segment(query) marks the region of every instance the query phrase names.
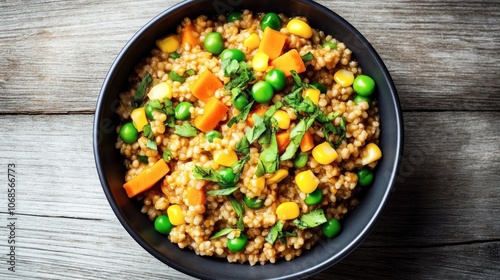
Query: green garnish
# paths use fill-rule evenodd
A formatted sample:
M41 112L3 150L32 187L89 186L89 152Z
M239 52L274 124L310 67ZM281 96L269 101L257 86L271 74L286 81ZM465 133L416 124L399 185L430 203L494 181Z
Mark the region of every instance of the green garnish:
M194 137L198 135L198 132L196 128L189 124L184 124L181 126L177 125L176 124L174 133L180 136L185 137Z
M238 218L238 220L236 224L238 230L244 231L244 227L243 216L245 212L245 208L244 205L233 197L230 197L229 199L233 208L235 211Z
M186 69L185 76L187 75L188 76L192 76L197 74L195 70L191 68L187 70Z
M251 66L246 63L246 62L243 61L239 63L239 67L230 82L229 82L223 87L226 89L230 90L234 88L238 88L242 89L246 87L248 83L249 83L255 80L255 74L253 71Z
M166 146L164 152L163 150L162 158L166 161L164 162L169 162L173 157L173 155L168 146Z
M283 154L280 159L283 161L286 160L293 158L296 152L300 146L300 143L303 137L307 131L312 125L313 124L315 119L314 116L310 116L312 117L307 117L300 120L295 127L291 130L290 135L290 143Z
M314 55L310 52L309 52L305 54L301 57L303 62L307 62L312 60L313 58L314 60Z
M253 101L246 106L244 108L239 114L231 118L227 125L230 127L234 124L238 122L244 121L246 120L251 109L254 103L254 101Z
M292 222L298 227L296 228L302 229L313 228L327 222L323 209L319 208L301 216L297 219L296 219Z
M215 195L222 196L226 196L230 195L235 192L235 191L239 189L239 186L234 186L234 187L219 189L215 190L211 190L206 192L207 194L217 196Z
M244 135L244 138L243 136L239 142L238 141L235 148L235 152L242 154L248 154L250 151L250 143L249 143L247 138Z
M176 52L170 53L169 57L174 58L172 59L176 59L180 58L180 54L179 53L175 51Z
M148 164L148 157L143 155L139 155L137 156L139 161L143 163Z
M277 239L283 244L286 245L286 237L289 236L297 236L297 233L293 232L289 232L283 231L283 222L279 221L272 227L271 227L269 232L265 239L266 241L272 245L274 245Z
M260 177L266 174L272 174L276 172L279 168L279 155L278 146L276 138L276 129L272 128L270 139L270 145L265 149L261 153L259 158L258 163L257 169L255 173L256 177Z
M246 156L239 160L230 167L235 175L233 182L228 182L225 178L212 168L204 168L199 166L195 166L193 170L193 175L196 179L201 180L205 180L213 182L218 184L221 186L228 186L236 184L239 180L245 165L251 157L247 154ZM211 191L216 193L213 195L229 195L222 191L225 190L230 194L239 188L234 186L235 190L229 191L233 188L227 188L219 190L208 191L207 193L211 195ZM222 192L224 194L218 194Z
M152 140L149 140L147 141L145 146L150 149L153 150L157 150L157 146L156 141Z
M213 235L210 239L212 240L226 235L235 230L237 229L230 228L226 228L221 230L220 231Z
M186 79L185 77L181 76L174 71L172 71L169 73L169 77L174 81L177 81L181 83L184 83Z
M151 124L149 123L145 125L144 124L143 130L144 136L149 139L152 139L154 136L154 134L151 128Z
M222 61L221 64L224 74L225 77L230 77L236 74L240 66L240 64L237 59L232 59L228 58L228 59Z
M175 126L175 110L173 104L171 100L167 98L164 98L164 112L167 117L168 118L164 121L164 125L165 125L172 128Z
M247 139L250 144L252 143L260 137L266 130L267 129L263 118L257 114L253 114L252 118L254 119L254 125L250 130L249 129L245 135Z
M143 102L145 96L146 90L148 85L151 85L153 80L151 76L148 72L139 84L135 94L131 100L131 104L133 108L137 108L141 106Z

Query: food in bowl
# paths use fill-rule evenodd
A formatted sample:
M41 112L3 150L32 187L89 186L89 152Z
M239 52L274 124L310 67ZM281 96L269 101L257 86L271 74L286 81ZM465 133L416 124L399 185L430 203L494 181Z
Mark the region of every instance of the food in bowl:
M365 75L345 44L309 26L307 19L272 13L258 14L246 10L211 19L206 16L184 19L174 33L158 39L150 55L142 60L130 75L128 90L121 94L118 112L121 118L116 146L124 157L126 172L124 189L130 198L142 201L142 210L154 223L156 230L181 248L190 248L200 255L227 258L228 262L273 263L282 258L291 260L313 246L323 236L334 238L341 229L340 221L358 202L356 195L373 180L373 169L382 155L378 146L379 130L378 108L373 97L375 86L373 79Z

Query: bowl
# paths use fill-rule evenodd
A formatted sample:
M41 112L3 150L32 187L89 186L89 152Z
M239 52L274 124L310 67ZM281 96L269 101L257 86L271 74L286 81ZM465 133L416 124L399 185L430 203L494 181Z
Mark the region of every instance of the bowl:
M93 137L94 153L97 171L105 194L111 207L124 228L145 250L170 267L195 277L206 279L274 279L305 278L332 266L350 253L364 240L375 225L387 203L394 186L402 154L403 136L403 124L400 106L396 90L389 73L381 59L367 40L350 24L331 10L313 1L291 0L258 1L234 0L229 1L199 0L182 2L164 11L139 30L125 46L112 65L105 79L98 98L94 120ZM153 48L156 39L174 31L176 26L186 17L194 18L199 15L225 14L249 8L252 12L276 12L291 16L299 15L307 17L313 27L333 36L343 42L353 51L353 55L365 73L374 79L377 86L376 90L381 126L380 145L383 155L375 171L375 180L371 187L363 191L360 204L342 220L342 232L334 239L323 239L310 250L291 261L282 260L274 264L256 265L228 263L226 259L198 256L192 251L187 249L183 250L155 231L153 222L140 212L141 206L139 202L128 198L123 188L125 170L122 157L115 148L116 128L119 123L119 118L115 112L119 103L119 94L126 89L127 79L135 64Z

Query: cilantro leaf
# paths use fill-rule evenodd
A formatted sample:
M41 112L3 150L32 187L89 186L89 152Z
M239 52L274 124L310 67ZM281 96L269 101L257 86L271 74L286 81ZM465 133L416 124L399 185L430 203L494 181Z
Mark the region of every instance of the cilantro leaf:
M249 129L245 135L247 139L250 144L254 142L256 140L266 131L266 126L262 117L257 114L253 114L252 117L254 120L254 125L250 130Z
M213 235L210 239L212 240L226 235L235 230L235 229L230 228L226 228L221 230L220 231Z
M236 74L240 66L239 62L235 59L231 59L229 58L223 61L222 61L221 65L223 69L225 78L226 77L230 77Z
M279 220L270 230L267 236L266 236L265 240L272 245L274 245L277 239L283 244L286 245L286 237L289 236L297 236L297 232L288 232L283 230L283 223Z
M290 143L287 147L284 154L280 158L282 161L290 159L294 156L300 145L300 143L307 130L311 127L315 120L314 116L310 116L312 117L307 117L300 120L298 124L291 130L290 135Z
M234 186L234 187L218 189L216 190L211 190L206 192L207 194L216 196L217 195L222 196L226 196L230 195L235 192L235 191L239 189L239 186Z
M174 71L170 71L169 76L173 81L177 81L181 83L184 83L186 79L185 77L181 76Z
M298 227L296 228L303 229L312 228L320 225L326 222L327 222L323 209L319 208L301 216L297 219L296 219L292 222Z
M249 83L254 81L255 79L255 74L253 71L251 66L246 63L246 62L243 61L239 63L239 68L233 77L230 82L229 82L223 87L226 89L240 88L242 89Z
M231 118L227 125L230 127L234 124L238 122L244 121L246 120L251 109L254 103L254 101L253 101L243 108L243 109L239 114Z
M137 108L140 107L144 99L146 91L148 85L151 85L153 80L151 76L148 72L144 77L139 84L135 94L131 100L131 104L133 108Z
M148 157L143 155L139 155L137 156L139 160L139 161L143 163L148 164Z
M238 218L238 220L236 224L238 230L243 231L244 229L244 227L243 216L245 212L245 208L242 203L237 200L234 197L230 197L229 199L232 206L235 211Z
M258 162L258 167L255 173L256 177L260 177L266 174L271 174L276 172L279 168L279 154L277 141L276 136L276 130L272 129L270 140L270 144L268 148L261 152Z
M147 141L145 146L150 149L153 150L157 150L157 146L156 141L152 140L149 140Z
M196 129L196 128L189 124L184 124L181 126L177 125L176 124L174 133L180 136L185 137L193 137L197 136L198 132Z
M164 162L169 162L173 157L173 155L168 146L166 146L164 152L163 150L162 158L166 161Z
M242 154L248 154L250 151L250 143L249 143L247 138L245 136L238 142L237 143L235 149L236 152Z
M235 175L235 179L234 183L237 183L246 163L250 160L250 155L247 154L246 156L234 163L231 167L232 170Z
M164 98L164 112L167 117L167 118L164 122L165 125L172 128L175 126L175 112L173 104L171 100L167 98Z

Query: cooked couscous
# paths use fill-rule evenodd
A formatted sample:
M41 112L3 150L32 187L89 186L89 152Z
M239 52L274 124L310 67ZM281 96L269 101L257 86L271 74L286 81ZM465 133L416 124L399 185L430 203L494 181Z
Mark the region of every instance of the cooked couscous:
M370 77L363 75L348 46L329 35L310 27L307 18L297 17L291 18L273 13L257 14L247 10L213 18L201 16L194 19L184 18L175 32L157 40L155 49L134 68L129 80L128 90L122 93L118 112L123 122L117 129L118 136L116 147L124 157L126 172L124 189L129 197L143 202L142 212L154 222L156 230L181 248L191 248L197 255L227 258L228 262L273 263L282 258L291 260L313 246L321 238L333 238L340 232L341 220L347 212L358 204L356 194L373 180L373 169L382 155L378 146L379 128L378 110L372 96L376 85Z

